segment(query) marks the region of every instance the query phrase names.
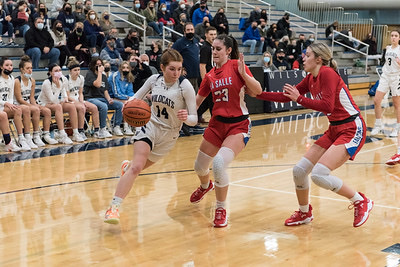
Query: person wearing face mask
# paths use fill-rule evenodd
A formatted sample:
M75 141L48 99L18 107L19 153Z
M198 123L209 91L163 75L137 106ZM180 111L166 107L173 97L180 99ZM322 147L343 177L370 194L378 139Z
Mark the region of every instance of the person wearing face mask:
M93 9L92 6L92 1L90 0L85 0L84 3L84 12L86 16L88 12Z
M86 35L83 30L84 26L82 22L77 22L74 29L70 34L67 40L67 46L72 55L80 62L82 63L80 67L87 67L91 57L88 46L87 41Z
M73 11L73 14L75 18L76 23L77 22L84 22L84 21L86 18L86 14L84 12L84 8L83 4L81 0L77 0L75 3L75 11Z
M179 2L179 6L175 9L173 11L172 17L174 20L176 25L177 24L180 22L180 16L183 12L186 16L184 17L187 18L189 17L189 10L186 5L185 0L180 0Z
M64 0L53 0L52 4L50 5L49 12L48 11L49 18L53 19L53 20L57 18L59 14L59 12L63 10L63 6L65 2Z
M135 94L136 93L149 77L154 74L159 74L160 73L156 70L153 74L151 68L155 68L151 66L149 66L149 57L145 54L144 54L140 57L139 57L132 55L130 56L128 61L130 65L131 69L131 72L134 78L133 86L133 90ZM142 58L144 58L143 62Z
M202 0L201 0L199 8L197 9L193 12L192 21L193 25L196 26L197 24L201 24L203 22L203 18L207 16L210 22L213 19L211 15L209 10L207 9L207 5L206 1Z
M216 14L211 22L211 25L215 27L217 29L217 33L220 34L229 34L229 24L226 16L224 12L224 8L222 7L218 9L217 14Z
M242 38L242 42L243 46L250 46L250 51L249 49L250 54L255 54L255 48L257 47L258 49L258 53L261 54L264 46L264 38L260 36L260 34L257 28L257 22L253 21L251 25L247 28Z
M204 17L203 19L203 23L199 24L195 26L195 38L197 38L202 44L206 38L205 35L206 29L211 26L208 17Z
M34 19L35 21L36 17L40 17L43 19L44 23L44 29L48 30L49 29L51 28L51 20L48 15L48 10L45 4L46 3L40 3L38 7L38 8L37 12L32 13L29 18L29 25L32 26L34 25Z
M264 72L270 72L278 70L276 66L273 63L272 57L270 53L268 52L264 52L262 56L257 62L255 65L255 66L260 67L262 67Z
M277 22L277 33L279 38L281 38L286 35L290 38L292 37L292 31L290 27L290 23L289 21L290 15L289 13L285 13L283 17Z
M165 3L162 3L160 6L159 10L157 13L158 21L163 23L163 25L171 29L173 29L174 24L175 26L175 21L172 17L169 10L167 10L167 7ZM170 31L165 32L169 35L170 35Z
M114 49L119 52L124 61L126 58L126 57L124 58L125 55L122 54L125 52L125 48L123 43L121 39L118 36L118 29L114 27L110 29L108 34L105 39L101 47L101 51L102 50L107 46L106 40L108 36L114 37L115 41Z
M3 9L3 5L4 4L0 3L0 47L4 46L6 45L3 41L1 35L5 33L6 32L8 32L8 36L10 40L8 44L7 45L12 46L14 46L15 45L14 40L15 37L14 32L14 27L12 23L11 22L11 16L6 14L8 13L4 10Z
M59 13L57 20L61 21L63 29L64 29L67 38L69 35L70 31L72 31L74 27L76 20L75 22L75 17L72 13L72 5L68 3L64 3L62 10Z
M104 40L105 35L101 28L97 17L97 13L93 10L89 10L87 14L87 18L84 22L84 30L86 34L86 37L90 47L90 51L93 56L97 56L98 55L97 51L96 46L101 47Z
M144 28L144 19L143 19L137 15L145 16L144 15L144 11L142 8L140 0L135 0L133 4L132 11L135 13L129 12L128 17L128 21L140 27ZM152 27L148 26L146 28L146 35L148 35L150 36L154 34Z
M261 14L261 10L260 8L256 6L253 11L250 12L250 16L249 17L246 21L245 25L245 29L247 29L254 21L258 23L257 24L260 22Z
M149 64L150 62L149 58L147 54L141 54L139 57L139 62L141 62L141 66L143 69L144 71L148 66L151 71L151 74L159 74L158 70L154 67ZM143 75L143 79L146 79L151 76L147 74Z
M108 35L110 30L111 29L116 27L114 25L110 18L110 13L109 15L108 11L104 11L101 16L101 18L99 22L100 24L100 26L105 35Z
M315 39L314 35L312 33L305 42L305 48L306 48L312 44L314 43Z
M124 60L128 60L129 56L133 54L133 55L137 56L139 55L140 43L141 39L138 35L138 33L136 29L135 28L131 28L126 36L123 41L124 46L124 50L121 54L121 56Z
M11 21L14 27L16 37L17 36L24 37L26 33L29 29L30 27L28 23L29 18L30 14L30 10L27 7L27 6L26 2L21 0L17 3L17 7L12 11L11 16Z
M269 41L267 37L267 34L268 30L266 26L266 23L263 19L258 26L257 28L260 34L260 36L264 38L264 45L262 51L263 52L265 52L268 45L269 45Z
M301 54L294 62L292 66L292 69L295 70L304 70L304 60L306 53L306 49L304 49Z
M108 80L108 78L112 72L111 69L111 64L106 60L102 60L104 68L103 74L105 74L107 78Z
M66 34L62 25L61 21L57 20L53 23L53 27L51 31L50 30L50 34L54 41L54 47L60 51L59 62L60 60L60 66L63 66L63 68L66 68L66 61L68 57L72 55L67 46L66 38Z
M185 13L181 13L179 17L179 23L176 23L174 27L174 30L179 33L184 34L184 25L186 24L187 20L187 15ZM172 41L175 42L182 37L182 36L175 33L172 33Z
M154 67L160 72L160 59L162 54L161 47L161 43L157 41L152 41L151 49L145 51L148 56L149 56L150 62L149 64Z
M153 1L149 1L147 5L147 7L143 12L143 14L146 18L148 25L153 28L154 31L160 36L162 36L163 27L163 23L162 22L158 22L157 13L156 14L155 4Z
M34 22L34 27L30 28L27 32L25 36L25 45L24 50L27 55L32 59L33 68L38 70L39 66L39 59L49 59L49 64L56 63L58 60L60 55L60 51L54 47L54 41L49 32L43 29L44 27L43 18L37 17Z
M109 96L123 103L126 103L128 99L134 95L133 87L134 77L131 71L131 67L129 62L123 61L119 66L118 71L114 72L108 77L109 89ZM132 130L128 123L124 122L123 125L123 131L125 135L132 136L133 134Z
M281 49L277 49L273 63L278 70L281 71L290 70L290 68L286 58L285 50L280 48Z
M119 64L122 62L122 58L119 52L114 48L115 46L115 37L109 35L106 40L107 46L102 50L100 54L100 58L103 60L107 60L111 65L111 70L113 71L117 71L118 69Z

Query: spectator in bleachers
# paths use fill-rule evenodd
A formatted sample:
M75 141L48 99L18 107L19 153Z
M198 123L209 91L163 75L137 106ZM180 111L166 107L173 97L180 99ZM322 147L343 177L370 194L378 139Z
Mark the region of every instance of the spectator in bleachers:
M3 5L3 10L6 11L7 15L13 14L12 13L12 12L15 8L16 6L17 8L17 3L13 0L5 0L1 1Z
M133 87L134 77L131 72L131 67L128 61L123 61L119 66L119 70L114 72L108 77L109 89L109 96L123 103L126 103L128 99L134 95ZM134 135L128 123L124 121L123 126L123 134L130 136Z
M129 12L128 17L128 21L138 26L143 28L144 24L144 20L138 16L133 13ZM143 9L141 9L141 5L140 0L135 0L133 4L133 6L132 11L141 15L144 16L143 11Z
M9 15L7 15L7 13L3 8L2 4L0 2L0 47L6 45L3 41L1 35L3 35L6 31L10 40L9 39L9 43L7 45L13 46L15 45L14 41L13 41L15 37L14 34L14 27L12 23L11 22L11 16Z
M315 39L315 38L314 34L310 34L308 38L305 42L305 48L306 48L310 45L314 43Z
M267 34L268 30L266 26L266 23L263 19L258 26L258 29L260 36L264 38L264 45L262 51L262 52L266 51L266 48L268 45L269 44L267 40Z
M260 22L264 21L264 23L265 21L267 25L268 23L268 18L267 11L266 9L262 9L261 11L260 18Z
M297 58L298 58L299 54L297 53L296 44L297 41L294 38L287 47L286 52L286 58L288 62L292 69L292 65Z
M248 19L246 21L245 26L246 30L250 25L251 27L252 22L256 21L258 25L259 24L261 16L261 10L260 8L256 6L250 13L250 15Z
M80 65L75 57L70 57L68 60L67 66L69 70L69 75L66 76L68 83L67 91L68 97L76 107L78 114L78 129L80 136L81 134L82 139L87 140L87 137L84 131L85 121L85 116L87 112L91 113L93 122L94 132L93 136L96 138L105 138L105 136L101 135L99 131L100 128L99 123L99 112L96 105L84 100L83 94L84 78L80 73Z
M60 55L60 51L54 47L54 41L49 32L44 29L44 25L42 17L37 17L34 22L34 27L30 28L25 35L25 45L24 50L27 55L32 59L33 68L38 70L39 66L39 59L49 59L49 64L56 63L58 60Z
M292 69L295 70L304 70L304 58L306 53L306 49L303 49L301 55L299 55L297 59L294 62L292 66Z
M53 1L49 8L48 13L49 18L55 20L58 16L60 11L62 11L64 3L65 3L64 0L53 0Z
M69 35L70 31L72 31L75 25L75 17L72 12L72 5L69 3L65 3L57 18L57 20L61 21L63 29L64 29L67 38Z
M257 46L258 50L258 53L262 53L263 48L264 44L264 38L260 36L260 34L257 28L257 22L253 21L250 26L246 29L242 38L242 45L245 46L250 46L250 54L255 54L255 49Z
M203 19L203 23L199 24L195 26L195 36L200 42L204 42L205 38L205 33L207 28L211 26L210 25L209 18L208 17L204 17Z
M104 68L103 63L99 57L93 57L89 65L89 70L86 75L84 85L84 99L93 104L96 105L99 111L100 123L100 130L101 134L109 138L112 135L107 131L106 126L108 111L110 109L115 111L113 118L114 125L113 129L113 133L118 136L122 136L123 134L119 126L122 122L122 110L123 104L120 102L111 98L108 92L109 86L107 78L105 74L103 74Z
M162 22L158 22L157 13L156 14L155 4L153 1L149 1L147 5L147 7L143 12L143 14L146 18L148 25L153 28L154 31L160 36L162 36L163 27L163 23Z
M67 40L67 46L72 55L80 62L82 63L80 67L87 67L91 57L89 50L89 47L87 41L86 35L83 29L84 27L83 23L81 22L77 22L74 29L70 34Z
M7 113L2 110L0 112L0 129L2 133L5 146L5 148L4 148L6 152L17 152L21 150L21 146L20 148L12 139L10 135L9 123L9 119L8 118Z
M150 61L149 58L147 54L141 54L139 57L139 62L140 62L144 65L148 66L151 71L151 74L159 74L158 70L154 67L149 65ZM143 79L146 79L151 76L149 75L148 77L144 77ZM139 89L141 87L140 85ZM148 75L143 75L146 76Z
M187 6L185 0L181 0L179 1L179 5L175 10L174 8L172 16L175 22L175 24L178 24L180 21L180 16L183 12L186 16L186 18L188 18L190 14L189 15L189 11L188 4Z
M107 79L108 79L108 78L112 72L111 70L111 66L110 62L106 60L102 60L104 68L104 72L102 72L106 75Z
M369 45L368 54L369 55L376 55L377 53L377 45L376 38L371 34L373 33L368 33L365 39L362 40L362 42L367 44ZM365 53L367 49L367 46L361 44L356 48Z
M111 69L113 72L118 70L118 65L122 62L122 58L119 52L114 48L116 39L114 36L109 35L106 39L106 47L102 50L100 54L100 58L103 60L107 60L111 65Z
M26 33L29 29L30 27L28 23L30 12L25 1L22 0L17 3L17 7L12 11L11 15L12 19L11 21L14 27L16 37L17 36L22 36L24 37Z
M160 66L160 61L162 53L161 47L161 43L158 41L152 41L151 49L145 51L146 53L149 57L149 65L155 67L158 71L159 72L161 71Z
M43 19L44 23L44 29L49 30L51 29L51 21L47 14L47 10L48 10L45 4L44 3L40 3L39 6L38 11L34 13L31 14L29 18L29 23L30 27L34 27L34 21L37 17L41 17Z
M262 58L260 58L257 62L255 66L262 67L264 72L270 72L278 70L274 64L273 65L273 61L271 53L266 51L265 53L264 51Z
M268 45L272 50L273 52L271 53L274 53L279 42L279 40L277 32L277 27L276 23L272 23L274 24L271 24L267 32L267 41Z
M114 27L110 29L108 35L106 35L106 40L108 36L111 36L115 38L115 44L114 49L118 51L122 58L122 54L125 50L125 49L124 45L122 41L118 36L118 29ZM101 51L106 45L106 41L105 39L101 47Z
M90 49L90 53L94 56L98 55L96 46L100 47L102 46L105 35L100 26L98 19L97 14L94 10L89 10L91 11L88 11L86 20L84 22L84 30Z
M286 35L287 36L290 38L292 37L292 31L290 27L290 14L286 12L282 18L278 20L277 25L277 34L279 38L281 38Z
M306 50L305 40L306 42L305 37L305 35L303 34L299 34L299 37L297 41L296 42L296 47L297 55L301 55L301 53L305 48Z
M51 36L54 41L54 48L58 49L60 53L59 54L59 58L60 66L63 66L63 68L66 68L67 58L71 56L72 55L67 45L67 38L62 24L60 20L56 20L53 25L52 29L50 32Z
M87 15L89 11L93 9L92 2L91 0L85 0L84 3L84 11L85 15Z
M186 24L187 20L186 14L185 13L181 13L180 16L179 23L176 23L174 29L177 32L182 34L183 36L184 32L184 25ZM172 35L172 41L175 42L182 37L174 33Z
M336 36L338 36L337 32L336 34L333 33L334 29L335 30L337 31L338 29L338 21L334 21L333 23L327 26L325 30L325 34L326 38L332 40L333 38L334 40Z
M290 41L288 36L286 35L284 36L280 39L278 44L277 49L283 49L285 52L286 53L288 52L288 48L289 42Z
M158 21L158 22L162 22L164 26L165 27L169 27L167 28L173 29L173 27L175 24L175 22L171 15L171 14L167 9L167 7L165 3L161 3L159 9L157 13ZM166 34L170 35L170 33L171 32L167 31Z
M84 9L83 2L81 0L77 0L75 3L75 11L73 11L73 14L75 18L75 22L84 22L86 18L86 14L84 13Z
M105 36L109 34L110 29L115 28L114 24L113 23L110 18L110 15L108 11L104 11L101 16L101 19L99 20L100 26L105 35Z
M281 71L290 70L290 68L289 64L286 59L285 49L280 48L276 50L276 53L274 58L273 63L278 70Z
M206 3L207 3L207 0L197 0L197 1L192 3L195 3L191 5L189 2L189 16L187 17L187 21L189 22L193 19L193 15L194 11L200 7L201 2ZM208 7L205 8L208 9Z
M157 70L156 73L152 73L152 71L150 67L154 68L154 67L147 65L149 64L149 60L148 56L145 54L143 54L147 56L147 62L140 60L144 57L139 57L132 55L129 57L129 61L128 61L131 67L131 72L134 77L133 88L134 93L136 93L143 85L148 78L153 74L158 74Z
M203 22L203 18L207 16L210 22L213 19L211 15L209 10L207 8L207 2L203 0L201 0L199 8L194 11L192 18L192 22L194 26Z
M139 53L140 45L140 38L136 29L135 28L131 28L126 36L123 41L124 48L124 52L120 54L122 55L121 56L124 60L128 60L129 56L132 55L139 56L140 52Z
M8 118L14 118L15 126L17 130L18 137L18 141L23 150L27 150L28 152L32 148L38 148L33 142L30 132L31 128L31 116L29 107L16 105L14 103L14 78L11 74L13 70L13 65L12 60L6 57L2 57L0 60L0 97L1 95L0 104L0 110L6 111Z
M220 34L229 34L229 23L225 14L224 9L223 7L220 7L214 17L212 21L211 20L211 25L215 27L217 29L217 33Z

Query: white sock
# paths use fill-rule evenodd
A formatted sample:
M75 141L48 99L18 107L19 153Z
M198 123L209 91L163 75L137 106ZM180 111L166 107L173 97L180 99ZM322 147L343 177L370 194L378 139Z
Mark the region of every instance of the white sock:
M33 134L34 137L39 136L40 138L40 132L38 131L34 131Z
M364 199L357 191L354 196L349 200L353 203L359 200L359 201L363 201Z
M225 201L218 201L217 199L216 203L216 207L217 209L220 208L224 208L225 210Z
M24 138L24 135L23 134L19 134L18 137L21 138L21 137Z
M24 135L26 139L31 139L31 137L30 133L25 133Z
M381 126L382 124L382 119L376 119L375 124L377 126Z
M201 184L201 186L203 189L207 189L209 186L210 180L208 180L208 182L204 184Z
M120 206L122 204L123 200L122 198L115 196L114 196L111 202L111 205Z
M303 213L307 213L309 210L309 204L305 205L299 205L300 212L301 210Z
M400 154L400 145L397 150L397 154Z
M59 130L59 134L62 135L66 135L66 133L64 129L63 130Z
M74 134L78 135L79 133L78 129L73 129L73 134L76 135Z

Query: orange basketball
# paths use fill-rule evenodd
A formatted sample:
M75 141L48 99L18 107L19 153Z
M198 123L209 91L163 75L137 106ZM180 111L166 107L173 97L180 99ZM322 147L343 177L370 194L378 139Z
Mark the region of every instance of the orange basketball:
M123 117L125 122L134 127L139 127L143 126L150 120L151 114L151 110L149 105L144 101L140 99L133 99L133 100L126 102L124 106L123 113Z

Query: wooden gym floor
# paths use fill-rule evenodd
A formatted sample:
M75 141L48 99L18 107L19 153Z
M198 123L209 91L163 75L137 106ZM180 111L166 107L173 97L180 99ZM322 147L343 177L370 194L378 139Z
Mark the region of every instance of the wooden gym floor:
M215 192L210 193L199 204L191 205L188 197L199 184L193 165L201 139L201 135L180 138L176 146L168 156L141 174L122 206L120 226L104 224L102 218L116 187L121 161L132 157L132 145L128 145L127 139L116 139L67 147L63 146L34 152L1 154L0 217L0 266L248 266L399 266L400 256L400 165L389 169L384 163L396 150L396 138L369 138L354 162L348 162L333 173L376 202L368 222L360 228L352 228L353 210L348 210L348 201L340 196L312 185L311 200L314 211L314 220L311 224L297 227L285 227L282 222L298 208L292 179L292 168L313 142L327 127L327 119L316 112L301 110L293 112L253 115L252 137L247 146L232 163L228 171L231 181L228 198L229 226L223 229L212 228L215 199ZM355 97L368 126L372 127L374 122L373 101L364 94ZM392 108L385 109L384 119L388 132L395 122Z

